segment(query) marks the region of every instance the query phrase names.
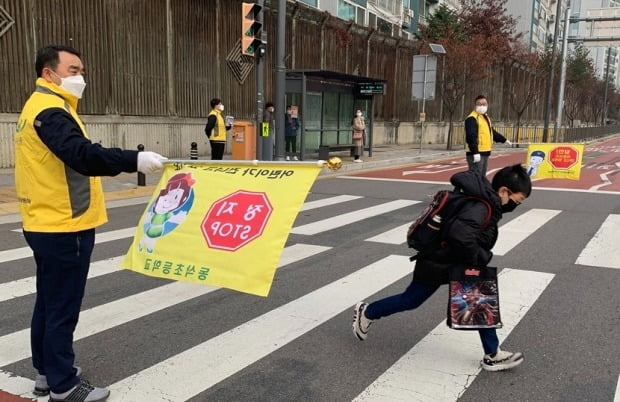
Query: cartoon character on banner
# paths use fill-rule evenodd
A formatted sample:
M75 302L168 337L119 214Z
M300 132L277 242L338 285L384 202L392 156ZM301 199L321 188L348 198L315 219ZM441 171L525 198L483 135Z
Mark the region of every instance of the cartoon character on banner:
M537 173L539 167L543 162L545 158L545 153L540 150L536 150L532 152L530 156L530 160L529 164L527 168L527 173L530 177L534 177L538 174Z
M193 204L194 198L194 191L192 187L196 182L190 173L178 173L171 177L164 188L160 192L158 196L151 204L148 208L143 227L144 235L139 242L139 252L146 248L147 252L152 253L157 239L171 232L180 224L184 221Z

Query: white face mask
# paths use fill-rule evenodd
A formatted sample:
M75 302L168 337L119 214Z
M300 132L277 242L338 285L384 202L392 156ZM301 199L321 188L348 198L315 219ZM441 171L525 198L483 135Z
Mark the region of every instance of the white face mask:
M487 110L488 110L488 106L480 105L482 106L476 106L475 109L477 113L482 114L486 114Z
M81 99L86 85L83 75L76 75L65 77L60 77L55 71L54 73L60 78L61 82L60 87L64 89L68 92L74 95L79 99Z
M356 115L356 116L361 117L362 115L362 113L361 112L357 112Z
M221 111L224 111L224 105L218 105L218 109Z

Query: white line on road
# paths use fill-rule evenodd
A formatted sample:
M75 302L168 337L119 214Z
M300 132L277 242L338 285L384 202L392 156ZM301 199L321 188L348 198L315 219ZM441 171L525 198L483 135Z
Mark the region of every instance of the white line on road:
M494 255L504 255L513 248L545 224L555 216L561 212L560 210L538 209L531 209L511 221L506 223L499 228L499 235L497 243L492 250Z
M480 360L484 354L477 331L456 331L449 328L442 322L419 342L357 397L354 401L377 401L381 400L398 401L456 401L475 379L480 370ZM555 275L541 272L515 270L507 268L502 270L499 276L501 316L504 327L497 332L500 337L506 338L549 284ZM378 332L380 328L372 328Z
M118 382L110 386L111 394L109 401L177 401L186 400L200 393L308 332L350 307L356 302L380 290L407 275L411 273L411 265L406 257L393 255L382 259L304 296L249 321L235 328Z
M300 211L304 211L313 209L332 205L353 200L357 199L362 198L361 196L345 195L340 195L338 196L331 197L318 200L305 202Z
M615 164L619 169L614 170L603 173L599 175L600 178L602 183L591 187L590 188L589 190L591 190L595 191L602 187L612 184L612 183L608 176L617 172L620 172L620 161Z
M366 241L397 245L405 243L407 231L409 227L413 222L414 218L412 218L410 222L400 226L367 239Z
M582 250L575 263L581 265L595 266L620 269L620 249L618 246L620 242L620 215L616 214L609 214L598 230L590 240L584 249Z
M616 390L615 396L613 402L620 402L620 376L619 376L617 385Z
M420 201L404 200L396 200L366 208L357 210L326 219L295 227L291 231L291 233L308 235L312 235L316 234L360 221L372 217L399 209L416 204Z
M80 313L80 320L74 334L74 340L78 340L126 323L133 320L200 296L204 295L218 289L210 286L181 282L174 282L86 310ZM30 328L29 328L0 337L0 344L2 348L0 358L0 367L10 364L30 356L30 342L29 338ZM300 244L284 248L279 268L289 264L330 249L330 247Z
M95 240L95 244L99 244L131 237L134 235L136 228L134 227L128 228L104 232L100 234L96 234ZM28 247L23 247L0 251L0 263L7 262L25 258L32 257L32 250Z
M31 276L17 280L0 284L0 302L36 293L36 276ZM89 271L88 279L109 274L118 271L120 263L124 257L117 257L101 260L91 263Z

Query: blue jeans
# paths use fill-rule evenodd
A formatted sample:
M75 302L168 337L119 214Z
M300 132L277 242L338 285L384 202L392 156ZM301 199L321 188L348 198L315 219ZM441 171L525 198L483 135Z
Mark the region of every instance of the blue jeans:
M33 251L36 267L36 300L31 325L31 345L33 365L41 375L46 375L51 391L58 393L66 392L79 382L74 365L73 334L77 324L89 268L91 254L94 246L95 229L72 233L45 233L24 231L25 240Z
M415 309L423 304L441 285L429 285L416 282L412 282L403 293L387 297L369 304L365 311L366 318L373 320L379 319L397 313ZM499 341L495 329L479 329L479 333L485 354L492 354L496 353L499 347Z

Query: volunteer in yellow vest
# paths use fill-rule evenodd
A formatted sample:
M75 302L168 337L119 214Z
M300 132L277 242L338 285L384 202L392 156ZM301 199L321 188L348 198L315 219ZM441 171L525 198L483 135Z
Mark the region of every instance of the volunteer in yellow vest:
M220 99L214 98L210 102L212 109L208 116L205 131L211 146L211 160L222 160L226 144L227 138L226 131L231 129L231 125L226 123L223 116L224 106Z
M468 164L469 170L478 171L484 178L486 175L488 161L492 148L493 142L505 143L510 146L511 142L493 128L490 119L487 114L488 106L487 97L480 95L475 98L475 108L465 120L466 152L466 159Z
M107 221L102 185L99 176L112 176L124 172L152 173L161 169L163 157L153 152L141 152L104 147L90 141L77 111L78 102L86 85L83 77L84 69L79 53L74 49L64 46L47 46L37 52L35 66L37 77L35 89L25 104L19 119L15 136L15 182L22 220L24 237L33 252L36 268L36 298L31 325L31 345L33 365L37 371L34 393L38 395L50 394L50 401L102 401L110 394L107 389L94 387L80 379L81 369L74 366L73 335L78 320L95 238L95 228Z

